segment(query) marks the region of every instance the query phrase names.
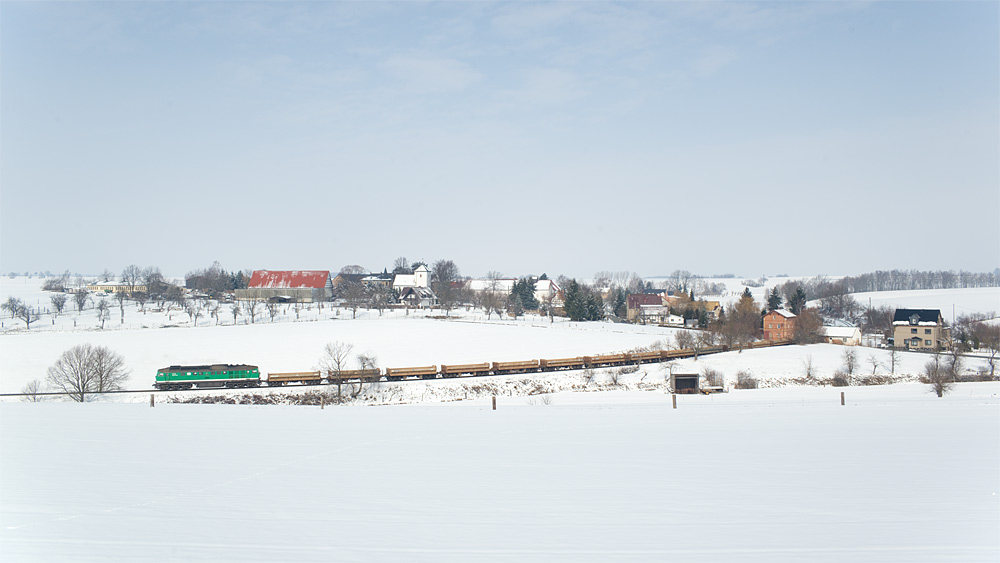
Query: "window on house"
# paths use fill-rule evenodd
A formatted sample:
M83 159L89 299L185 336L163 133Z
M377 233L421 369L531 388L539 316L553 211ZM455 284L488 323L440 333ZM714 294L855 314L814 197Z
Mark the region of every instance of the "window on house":
M932 330L930 329L925 329L924 333L927 335L930 335L932 332Z
M911 334L915 334L917 333L917 329L913 328L915 329L911 329Z
M931 340L925 340L925 345L929 346L933 343L932 342Z

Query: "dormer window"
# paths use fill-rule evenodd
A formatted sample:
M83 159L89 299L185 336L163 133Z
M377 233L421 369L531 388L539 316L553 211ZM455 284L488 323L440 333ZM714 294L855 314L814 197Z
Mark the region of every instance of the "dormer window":
M919 322L920 318L918 314L914 314L909 317L909 322L911 325L915 325L919 324Z

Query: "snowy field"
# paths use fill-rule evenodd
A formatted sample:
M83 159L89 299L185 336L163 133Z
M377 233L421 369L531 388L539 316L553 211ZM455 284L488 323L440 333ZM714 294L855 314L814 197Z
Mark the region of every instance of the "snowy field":
M839 406L840 389L803 387L732 392L713 396L679 396L676 411L663 392L559 393L546 405L502 397L495 413L487 400L398 407L284 407L39 403L0 403L0 549L6 562L122 561L606 561L849 562L1000 561L1000 383L968 383L939 400L918 383L847 389L847 406Z
M244 391L159 392L153 409L147 393L107 396L83 405L55 399L40 403L0 402L0 552L4 561L728 561L1000 561L1000 383L962 383L940 400L914 380L930 357L916 353L897 354L896 385L836 388L801 384L808 364L817 379L827 379L844 364L844 346L812 345L732 352L664 364L648 364L627 375L603 370L377 384L365 388L360 404L394 406L272 406L175 404L170 401L206 396L249 397ZM156 368L178 363L255 362L264 372L312 370L327 342L339 340L376 355L383 367L562 357L622 351L671 339L675 329L546 319L486 320L479 311L457 310L450 314L361 311L353 321L348 311L291 308L249 326L225 316L193 323L180 311L143 313L127 305L123 324L117 307L102 331L92 310L46 318L27 330L5 319L0 336L0 392L16 392L31 379L40 379L62 351L78 343L105 344L123 356L132 372L129 389L149 390ZM739 371L748 371L764 388L705 396L679 396L676 411L665 391L671 365L676 373L718 370L731 388ZM858 347L858 377L891 372L889 351ZM2 293L45 304L38 279L0 282ZM298 391L266 388L250 392L267 398ZM966 358L966 372L984 367L983 359Z
M971 288L957 289L872 292L852 294L859 303L866 307L870 302L872 307L887 306L895 308L902 307L924 309L940 309L947 322L953 323L956 317L973 313L1000 314L1000 288Z

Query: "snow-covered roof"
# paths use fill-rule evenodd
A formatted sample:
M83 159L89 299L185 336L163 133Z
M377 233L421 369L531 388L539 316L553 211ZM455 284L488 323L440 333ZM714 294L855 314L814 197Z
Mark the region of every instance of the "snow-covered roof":
M839 326L835 327L829 326L824 326L823 329L824 334L828 337L837 338L852 338L860 335L860 330L856 327L843 327Z
M496 291L506 292L509 293L512 289L517 280L512 278L506 278L502 279L491 280L485 279L476 279L470 280L468 286L470 290L479 292L488 290L492 287L494 282L496 283Z
M786 318L793 318L797 316L793 313L785 309L777 309L773 311L773 312L782 316Z
M939 309L917 309L897 308L894 314L893 324L908 324L926 326L933 326L938 324L941 314Z

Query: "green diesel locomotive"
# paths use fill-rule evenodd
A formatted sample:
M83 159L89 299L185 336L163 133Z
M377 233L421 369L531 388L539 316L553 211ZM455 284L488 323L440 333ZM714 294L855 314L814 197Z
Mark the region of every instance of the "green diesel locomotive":
M187 366L175 365L157 370L155 388L163 390L178 390L196 388L236 388L259 387L261 383L259 367L252 365L213 364L215 365L201 365Z

